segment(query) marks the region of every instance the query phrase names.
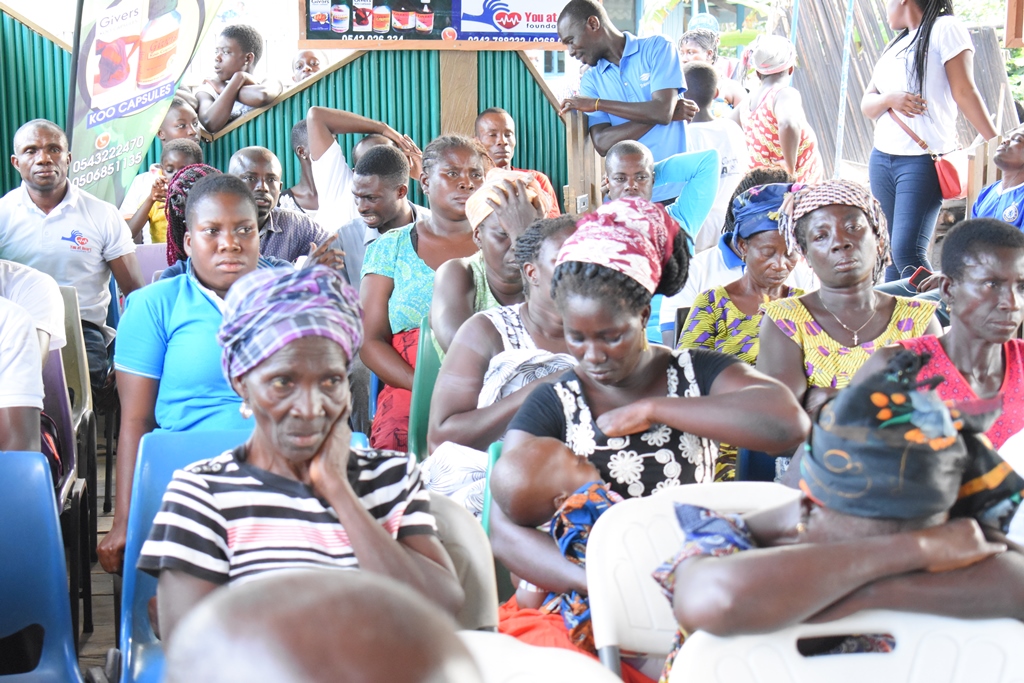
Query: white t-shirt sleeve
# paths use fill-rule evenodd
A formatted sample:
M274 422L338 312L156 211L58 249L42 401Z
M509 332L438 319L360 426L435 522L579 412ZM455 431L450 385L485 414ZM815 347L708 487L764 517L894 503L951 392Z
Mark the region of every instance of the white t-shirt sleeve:
M937 51L943 65L966 50L974 51L974 46L969 32L963 23L951 17L939 17L933 26L930 38L929 49Z
M121 215L127 220L134 216L137 211L151 192L156 176L152 171L147 171L136 176L133 180L119 208Z
M64 304L57 282L50 276L34 269L16 264L5 263L0 271L0 296L20 306L32 316L35 329L45 332L50 335L50 350L61 348L66 345L66 338L64 322Z
M356 217L355 204L352 189L353 170L347 161L338 142L334 141L320 158L312 161L312 172L318 196L318 216L322 217L320 222L328 232L333 233ZM330 216L330 225L325 224Z
M44 397L39 348L33 321L26 310L14 303L5 299L0 299L0 408L27 407L42 409Z

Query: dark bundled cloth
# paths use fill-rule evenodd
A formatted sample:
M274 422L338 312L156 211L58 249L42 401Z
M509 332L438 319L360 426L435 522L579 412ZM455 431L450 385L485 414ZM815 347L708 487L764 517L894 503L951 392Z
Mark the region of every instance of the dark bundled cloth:
M1001 401L980 401L949 407L931 390L943 379L933 377L925 386L918 383L917 376L929 356L901 350L884 369L858 385L846 388L819 411L800 466L800 488L818 503L836 511L860 517L902 519L922 518L952 509L952 515L984 518L989 510L1011 506L1015 511L1024 482L997 454L983 432L1000 411Z
M361 310L356 291L335 271L322 265L296 271L284 268L259 269L244 276L231 287L225 300L224 318L217 338L223 348L222 367L227 380L242 376L291 342L303 337L318 336L330 339L342 347L350 364L362 342Z

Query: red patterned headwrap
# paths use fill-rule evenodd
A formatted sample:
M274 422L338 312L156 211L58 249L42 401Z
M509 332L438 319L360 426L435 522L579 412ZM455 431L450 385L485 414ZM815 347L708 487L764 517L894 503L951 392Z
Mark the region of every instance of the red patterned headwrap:
M678 223L659 205L640 198L628 197L609 202L578 220L576 232L564 241L557 257L556 266L566 262L594 263L624 274L639 283L652 294L657 290L664 266L672 256L675 239L680 229Z

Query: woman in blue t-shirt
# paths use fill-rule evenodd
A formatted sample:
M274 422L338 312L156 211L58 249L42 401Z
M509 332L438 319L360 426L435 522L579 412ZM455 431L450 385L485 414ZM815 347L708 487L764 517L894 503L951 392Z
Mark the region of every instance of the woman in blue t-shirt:
M238 279L257 268L259 245L256 203L250 190L239 178L227 175L210 175L197 181L188 194L185 211L187 228L183 243L188 260L185 273L150 285L129 296L120 324L114 362L118 377L118 391L122 410L117 468L118 491L112 528L96 550L103 568L110 573L122 570L131 487L139 444L144 435L156 429L171 431L245 429L253 423L240 413L241 401L225 379L220 366L216 334L222 320L223 297Z

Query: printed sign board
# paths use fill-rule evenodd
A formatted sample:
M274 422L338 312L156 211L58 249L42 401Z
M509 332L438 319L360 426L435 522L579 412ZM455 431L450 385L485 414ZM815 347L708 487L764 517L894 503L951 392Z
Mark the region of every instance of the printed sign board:
M179 79L193 57L222 0L83 0L81 26L76 34L78 62L74 66L75 81L73 121L70 127L72 161L68 176L75 185L106 201L119 205L135 175L144 170L139 168L170 105Z
M477 50L512 49L563 49L557 35L557 17L569 0L300 0L300 47L310 48L395 49L448 49Z

